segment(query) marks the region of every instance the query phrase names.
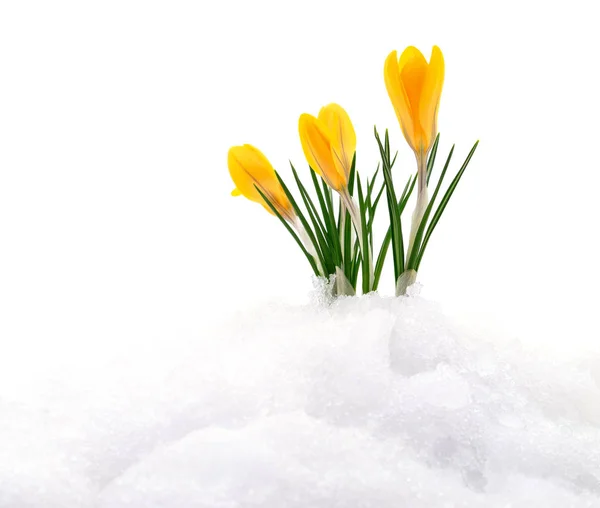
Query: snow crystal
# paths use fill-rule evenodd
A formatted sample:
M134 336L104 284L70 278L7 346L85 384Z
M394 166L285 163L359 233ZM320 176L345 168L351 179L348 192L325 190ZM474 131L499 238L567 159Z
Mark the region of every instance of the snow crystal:
M591 356L566 360L525 351L518 343L500 344L466 333L435 305L412 290L409 297L387 299L374 295L358 298L340 298L328 306L317 296L306 306L272 305L234 316L222 329L194 339L171 337L149 343L108 341L103 362L47 370L25 393L0 387L0 507L88 508L174 508L297 507L326 508L593 507L600 507L600 359Z

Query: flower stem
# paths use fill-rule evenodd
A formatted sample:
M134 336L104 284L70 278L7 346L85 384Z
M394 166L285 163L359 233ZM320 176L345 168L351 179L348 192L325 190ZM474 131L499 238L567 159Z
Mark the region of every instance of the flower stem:
M363 241L363 234L366 238L368 232L364 231L365 225L361 219L360 213L356 204L346 189L340 192L340 196L350 216L356 230L356 234L363 259L363 270L368 270L369 277L367 285L370 291L373 285L374 277L372 259L371 247Z
M412 215L412 221L406 260L410 259L413 247L419 249L419 246L414 244L415 237L429 202L427 183L427 154L422 150L416 154L418 169L418 187L417 202Z
M326 273L320 260L315 247L313 243L310 239L305 229L300 221L296 218L291 224L295 228L297 232L299 237L304 245L309 254L313 257L317 266L319 272L321 276L327 277L327 273Z

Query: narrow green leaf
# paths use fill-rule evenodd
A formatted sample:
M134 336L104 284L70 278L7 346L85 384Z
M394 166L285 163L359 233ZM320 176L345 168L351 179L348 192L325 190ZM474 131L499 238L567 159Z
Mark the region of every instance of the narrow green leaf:
M407 270L414 269L421 249L421 243L427 222L436 199L450 162L455 148L453 144L441 173L433 195L430 200L421 220L419 226L415 235L414 244L410 258L407 264Z
M315 230L319 230L325 235L326 229L323 223L320 218L317 210L305 187L301 181L297 172L295 168L290 161L290 165L297 185L300 192L306 208L309 212L312 220L314 215L313 223Z
M389 139L389 132L386 128L385 135L385 153L388 154L388 161L389 159L389 154L391 154Z
M296 233L291 227L288 222L284 219L276 208L270 201L265 194L261 191L259 187L255 185L255 187L261 196L265 201L274 213L279 219L297 243L306 257L310 264L316 276L320 276L323 274L320 274L314 259L310 253L307 250L301 241Z
M335 220L330 213L322 188L321 184L325 185L321 177L316 174L314 170L310 169L311 178L314 186L321 209L326 228L329 246L332 246L331 250L335 266L341 266L342 264L341 254L337 248L336 241L338 234L335 224ZM339 239L337 241L339 244Z
M381 187L372 205L372 215L369 219L369 230L372 230L372 226L377 208L379 202L385 188L385 182L384 182Z
M367 193L365 197L365 204L366 212L365 214L368 218L364 224L363 222L363 227L366 229L369 242L370 252L372 252L373 248L373 241L372 226L371 228L374 217L374 214L372 204L371 191L370 193L369 188L372 192L372 186L367 178Z
M333 242L335 257L338 262L337 266L342 266L343 261L339 231L338 227L336 225L336 220L332 196L332 191L321 177L321 180L324 197L328 213L328 218L330 225L330 236Z
M367 206L364 197L360 178L357 178L357 185L359 201L359 208L361 219L361 227L362 231L356 233L362 235L362 243L364 251L361 248L362 270L363 277L362 280L362 288L363 294L367 294L370 290L371 281L370 280L370 270L369 247L370 245L366 219L366 212Z
M377 290L382 271L387 253L390 244L391 238L391 228L388 228L380 249L379 252L374 271L374 276L373 291Z
M360 250L357 242L355 242L355 245L352 265L351 270L351 276L352 276L351 280L354 288L356 287L358 279L358 275L361 267L361 261Z
M356 173L356 151L353 156L353 158L349 175L348 185L348 189L349 193L351 196L353 195L354 185Z
M370 181L370 184L368 184L367 189L367 194L371 196L372 192L375 182L380 170L380 163L378 163L376 170L373 175L373 176Z
M345 221L343 235L343 240L344 272L347 278L351 279L351 276L353 272L353 268L354 260L352 256L352 231L353 231L351 218L349 215L348 211L345 211L346 216ZM356 281L353 282L355 288Z
M385 142L385 148L382 143L376 128L375 129L375 135L379 148L382 160L382 166L386 189L388 204L388 209L390 217L392 253L393 253L395 281L404 270L404 250L401 225L401 218L398 209L397 201L392 178L391 171L389 147L389 136L386 129Z
M398 203L398 207L400 211L400 214L402 214L407 203L411 196L418 178L416 174L409 176L409 178Z
M477 141L472 148L457 174L449 186L440 203L433 217L425 235L418 258L416 262L416 270L418 271L425 249L433 232L453 193L469 163L478 145L479 141Z
M299 187L312 222L314 227L315 235L319 244L320 251L324 262L323 267L328 275L335 273L335 263L333 259L332 250L330 245L326 236L326 230L319 225L321 221L313 204L305 189L303 187Z
M426 181L428 186L430 180L436 157L439 142L440 134L438 133L436 137L429 156L427 164L427 177Z
M317 196L322 212L324 218L327 214L327 210L326 206L319 181L318 182L318 177L312 168L309 167L309 170Z
M275 174L294 210L303 227L306 232L309 239L313 245L318 256L322 266L325 266L325 260L321 251L318 243L312 230L301 209L298 205L294 197L289 190L286 184L277 171L275 171Z

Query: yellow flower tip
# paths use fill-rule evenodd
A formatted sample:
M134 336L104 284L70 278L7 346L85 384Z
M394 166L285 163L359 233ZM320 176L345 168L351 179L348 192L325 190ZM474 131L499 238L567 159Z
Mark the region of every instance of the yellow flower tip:
M306 113L300 115L298 127L300 139L305 157L311 168L321 176L332 189L340 191L347 187L349 175L356 148L356 137L354 129L347 112L338 104L332 103L321 108L317 117Z
M281 215L289 221L294 220L295 215L292 206L276 176L274 168L264 154L254 146L247 144L231 147L228 153L228 167L230 175L236 187L232 192L233 196L242 195L248 199L262 205L270 214L274 213L255 187L258 187L274 206Z
M384 77L387 91L397 116L403 133L408 143L415 152L426 154L430 149L437 134L437 117L445 73L443 54L438 46L433 46L429 63L420 51L414 46L407 46L398 59L396 51L392 51L386 59L384 66Z
M343 173L347 185L352 164L356 149L356 134L352 123L346 111L339 105L335 103L331 103L321 108L318 118L323 123L327 130L329 135L334 162L339 173Z

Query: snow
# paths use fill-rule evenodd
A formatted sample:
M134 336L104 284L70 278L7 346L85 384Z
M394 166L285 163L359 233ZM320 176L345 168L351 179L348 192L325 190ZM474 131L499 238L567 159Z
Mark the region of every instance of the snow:
M10 379L4 375L0 389L0 508L90 508L174 508L297 507L324 508L595 507L600 506L600 357L588 352L566 358L525 347L516 340L499 341L471 332L445 315L439 305L414 293L398 299L373 295L300 305L272 304L251 308L201 335L179 334L153 339L122 337L75 350L76 361L66 361L61 352L45 348L44 369L23 365L20 376L10 357L0 360L3 372L13 363Z

